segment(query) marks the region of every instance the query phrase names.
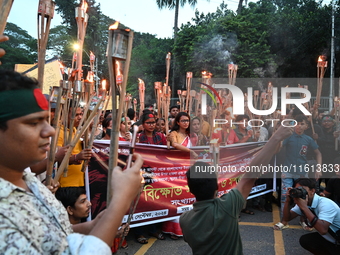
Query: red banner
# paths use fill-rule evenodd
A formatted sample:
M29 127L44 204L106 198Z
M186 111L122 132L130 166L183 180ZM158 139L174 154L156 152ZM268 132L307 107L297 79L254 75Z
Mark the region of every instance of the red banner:
M131 222L131 227L136 226L154 223L172 219L191 209L194 202L195 198L189 191L186 180L186 171L191 167L190 157L189 153L185 153L174 149L169 150L164 146L141 144L137 144L135 152L141 154L144 160L143 169L143 175L146 182ZM261 149L264 143L244 143L246 144L231 145L219 148L218 174L219 192L219 196L227 192L236 185L241 174L238 170L243 166L247 166L256 153ZM109 147L109 141L96 141L93 146L94 156L91 160L88 168L90 188L90 197L92 205L92 219L106 206L106 195ZM204 159L208 161L213 157L208 146L193 147L200 159ZM119 161L125 162L129 151L129 143L121 142L119 145ZM256 188L254 192L262 191L269 188L265 185L261 185ZM127 220L126 214L123 221Z

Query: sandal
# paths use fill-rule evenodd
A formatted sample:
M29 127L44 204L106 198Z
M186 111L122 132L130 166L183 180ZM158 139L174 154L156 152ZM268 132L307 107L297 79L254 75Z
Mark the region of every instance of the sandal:
M284 223L279 222L277 223L273 226L274 231L275 230L283 230L289 228L289 227L288 223L287 225L282 224Z
M141 244L147 244L148 242L147 238L146 238L142 235L141 235L136 238L137 242L139 242Z
M178 240L180 238L178 236L174 235L170 235L170 238L173 240Z
M315 229L312 227L306 226L308 225L304 222L300 222L302 221L299 222L302 228L307 231L312 231Z
M165 236L161 233L150 233L149 235L154 237L158 239L159 240L165 240Z
M246 214L253 215L254 215L254 212L248 209L242 209L241 212Z

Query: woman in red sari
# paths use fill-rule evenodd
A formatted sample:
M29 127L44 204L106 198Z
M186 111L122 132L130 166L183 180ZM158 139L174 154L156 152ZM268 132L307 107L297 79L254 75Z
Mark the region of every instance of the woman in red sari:
M184 152L190 152L191 157L197 158L197 154L189 148L193 147L191 146L196 146L198 139L197 135L194 133L190 134L190 116L185 112L182 112L178 113L174 121L174 125L169 137L170 142L173 147Z
M173 147L184 152L190 153L190 157L197 158L197 154L193 150L189 149L193 146L196 146L198 139L196 133L190 134L190 116L185 112L181 112L176 115L174 122L174 125L169 137L170 142ZM170 234L170 238L176 240L183 235L178 219L172 221L164 222L162 226L162 231L165 233Z

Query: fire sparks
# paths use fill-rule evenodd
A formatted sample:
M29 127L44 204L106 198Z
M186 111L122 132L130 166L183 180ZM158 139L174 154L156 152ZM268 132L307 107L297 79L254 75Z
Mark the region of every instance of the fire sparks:
M119 23L119 21L117 21L109 27L109 30L114 30L118 29Z

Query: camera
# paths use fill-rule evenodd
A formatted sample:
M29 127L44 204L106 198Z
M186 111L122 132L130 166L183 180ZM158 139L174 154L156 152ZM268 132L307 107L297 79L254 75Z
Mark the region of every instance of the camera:
M294 188L289 191L289 196L292 198L299 198L306 199L306 195L308 195L308 192L302 187L296 187L298 188Z

